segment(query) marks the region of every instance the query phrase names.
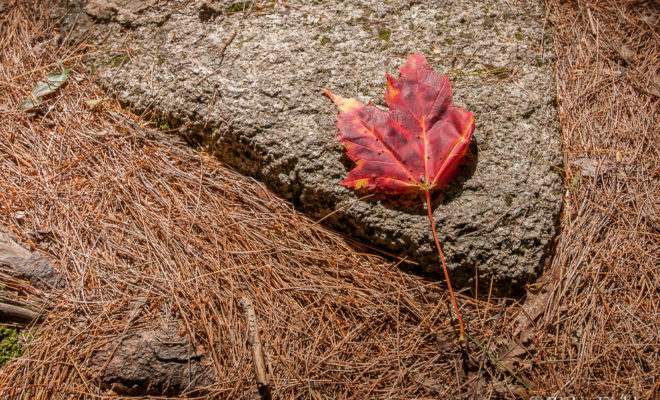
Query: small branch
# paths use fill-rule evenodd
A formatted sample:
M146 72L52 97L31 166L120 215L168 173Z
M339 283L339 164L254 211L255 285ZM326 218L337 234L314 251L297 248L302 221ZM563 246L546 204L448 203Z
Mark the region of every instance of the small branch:
M28 309L14 305L4 303L0 303L0 320L8 320L14 322L29 323L33 321L41 318L41 315L38 313Z
M241 297L240 302L244 310L247 328L248 341L252 349L253 367L258 390L262 400L271 400L271 388L268 382L262 347L259 335L256 316L253 305L250 299Z

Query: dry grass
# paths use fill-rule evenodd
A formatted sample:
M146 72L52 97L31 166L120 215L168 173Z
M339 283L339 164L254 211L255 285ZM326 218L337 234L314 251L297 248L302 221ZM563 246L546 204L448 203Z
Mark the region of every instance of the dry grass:
M90 112L84 101L103 97L77 59L68 63L72 69L70 83L36 114L14 111L36 80L55 67L44 68L48 63L77 56L50 40L53 30L47 19L48 5L15 6L4 17L2 58L0 95L6 107L0 120L0 189L3 193L0 223L18 233L25 243L35 242L33 232L48 232L48 253L59 261L59 270L67 277L68 289L48 305L53 308L44 324L36 328L29 352L6 368L0 378L0 387L6 396L67 398L76 394L103 395L85 371L91 355L130 328L147 324L158 326L169 320L181 321L181 329L195 345L210 351L218 379L210 393L223 397L245 397L255 387L238 298L251 298L260 320L264 345L270 362L275 395L281 399L301 396L313 398L434 397L436 392L457 391L462 382L453 382L460 352L438 353L438 333L452 333L441 282L430 282L405 274L381 259L359 254L339 237L297 213L257 183L234 172L203 154L196 154L177 139L153 132L109 100Z
M452 343L452 324L444 285L400 272L396 266L347 245L343 239L295 212L253 180L241 176L203 154L195 153L176 138L158 133L107 98L92 111L84 101L103 97L77 57L87 49L61 48L53 38L57 30L49 18L50 2L22 3L8 8L0 17L0 225L10 228L26 243L54 258L69 287L54 297L13 281L9 293L35 305L43 304L51 310L46 321L33 329L28 352L2 369L0 387L3 398L93 398L111 395L98 389L87 368L91 354L133 327L176 321L195 347L209 351L218 380L209 393L220 398L249 398L255 386L238 298L245 295L255 304L276 398L524 398L521 382L505 371L504 366L542 395L653 397L658 373L658 263L660 227L658 217L658 98L644 91L644 77L658 70L658 29L644 21L646 10L657 18L659 9L627 1L550 3L549 20L553 22L558 53L557 82L566 159L567 200L553 266L528 295L526 304L459 297L470 333L502 361L497 364L478 347L472 347L466 359ZM72 68L70 83L34 114L15 110L34 84L59 62ZM625 42L634 51L621 76L615 38ZM601 166L590 178L573 165L579 157Z
M550 12L558 58L557 71L557 86L568 190L562 225L563 230L552 266L555 277L544 312L537 329L545 333L540 340L545 351L543 373L550 392L586 398L595 395L653 397L659 375L660 315L659 311L660 257L660 106L660 7L657 2L623 1L552 2Z

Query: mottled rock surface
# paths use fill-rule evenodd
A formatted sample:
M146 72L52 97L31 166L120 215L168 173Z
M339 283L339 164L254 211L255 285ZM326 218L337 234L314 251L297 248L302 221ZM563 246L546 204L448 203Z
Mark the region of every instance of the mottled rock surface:
M475 155L460 177L435 204L434 217L453 278L458 285L474 285L475 267L483 289L492 281L496 292L513 294L538 274L550 247L561 206L561 181L555 167L561 164L560 143L556 117L550 36L543 34L543 1L508 2L467 0L427 1L291 1L285 6L272 1L244 10L241 1L114 1L71 2L62 26L72 31L69 41L85 38L98 49L88 57L91 68L107 91L138 111L154 110L163 129L182 127L181 132L230 165L265 182L269 187L315 219L336 212L324 221L336 229L418 263L428 273L438 272L440 267L424 208L406 209L373 197L365 200L338 184L349 168L336 141L335 108L319 89L324 86L343 96L384 106L385 72L395 75L409 53L421 50L437 72L449 74L453 82L455 104L476 114Z
M39 289L47 291L54 289L60 289L64 287L65 283L63 279L58 275L49 261L37 254L26 249L19 244L7 233L0 230L0 270L15 278L29 281L31 285Z
M118 342L111 342L103 349L93 354L90 360L90 369L97 378L102 388L111 390L118 394L135 396L148 395L163 395L172 396L184 394L191 395L202 393L205 387L211 385L214 380L214 374L210 358L192 348L186 336L180 335L176 324L171 324L164 328L140 328L132 329Z

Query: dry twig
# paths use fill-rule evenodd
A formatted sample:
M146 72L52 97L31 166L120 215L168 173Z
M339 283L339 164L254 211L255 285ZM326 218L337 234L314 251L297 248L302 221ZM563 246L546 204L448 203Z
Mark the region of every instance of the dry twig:
M264 354L261 342L257 320L253 305L250 299L243 297L240 302L244 310L246 325L247 338L252 350L252 354L253 368L258 390L261 398L267 400L271 399L271 388L268 381L264 359Z

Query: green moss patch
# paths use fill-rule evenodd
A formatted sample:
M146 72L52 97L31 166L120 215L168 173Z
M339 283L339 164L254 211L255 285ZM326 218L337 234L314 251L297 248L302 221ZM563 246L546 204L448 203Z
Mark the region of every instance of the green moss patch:
M18 341L18 332L16 329L7 327L0 327L0 366L4 365L9 360L20 356L22 352L22 348Z
M248 6L249 2L241 2L239 3L235 3L230 6L226 9L226 12L231 13L244 11Z
M378 30L378 34L381 39L385 41L389 41L390 39L390 34L391 34L390 30L383 28L382 28Z

